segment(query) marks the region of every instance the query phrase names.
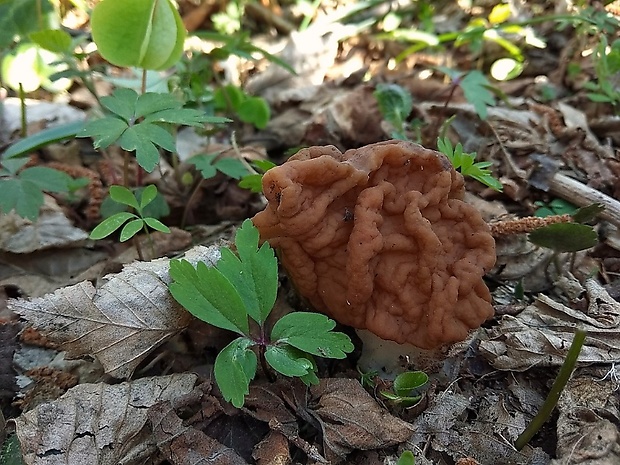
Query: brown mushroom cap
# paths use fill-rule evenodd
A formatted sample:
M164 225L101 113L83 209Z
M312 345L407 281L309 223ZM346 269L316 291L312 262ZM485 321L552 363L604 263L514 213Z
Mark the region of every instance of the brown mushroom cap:
M464 193L463 179L443 154L409 142L391 140L342 153L333 146L307 148L300 151L281 166L269 170L263 177L263 189L268 201L267 207L253 218L262 238L281 251L281 261L300 293L318 310L326 313L342 324L369 330L382 338L427 349L465 339L470 330L478 327L493 314L490 294L481 277L495 263L495 244L488 227L477 210L462 200Z

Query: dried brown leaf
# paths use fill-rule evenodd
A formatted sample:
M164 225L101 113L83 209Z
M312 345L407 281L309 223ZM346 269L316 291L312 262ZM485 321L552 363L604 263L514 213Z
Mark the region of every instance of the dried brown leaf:
M25 465L38 465L78 464L83 465L137 465L160 463L153 436L146 425L148 408L159 402L175 399L190 392L198 377L193 374L175 374L175 375L140 379L115 385L100 384L82 384L71 389L58 400L43 404L15 419L17 435L21 444Z
M382 448L398 444L407 440L411 436L413 429L410 424L392 415L386 410L380 407L374 399L365 391L357 380L351 379L323 379L318 386L311 387L310 391L313 397L313 410L323 432L324 452L325 457L333 463L343 460L347 454L356 449L365 450Z
M107 282L97 290L87 281L61 289L44 297L31 300L18 299L10 302L10 308L27 320L47 338L56 343L72 357L91 355L99 360L108 374L118 378L128 378L141 361L156 347L188 325L193 317L172 298L167 286L170 281L168 259L160 259L152 262L139 262L129 265L119 274L106 276ZM185 258L194 262L199 260L216 261L219 253L218 249L201 247L190 250Z
M232 449L227 447L195 428L185 426L172 407L171 402L167 401L158 404L150 408L148 412L148 418L152 425L153 433L157 446L167 460L176 465L195 465L199 464L220 465L244 465L248 463Z

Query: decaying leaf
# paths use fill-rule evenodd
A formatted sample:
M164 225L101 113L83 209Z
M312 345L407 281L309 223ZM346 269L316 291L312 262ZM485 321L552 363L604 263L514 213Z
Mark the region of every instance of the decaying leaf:
M56 343L72 357L91 355L99 359L107 374L119 378L128 378L140 362L156 347L188 325L193 317L172 298L167 287L170 280L168 275L169 259L161 259L150 262L139 262L129 265L119 274L105 276L106 283L98 290L88 281L64 288L44 297L30 300L19 299L10 302L10 307L29 322L52 342ZM186 254L186 258L193 263L202 260L213 263L219 258L219 248L196 247Z
M191 391L197 379L195 374L177 374L169 376L146 378L114 385L103 384L80 384L55 401L43 404L15 419L17 432L26 465L78 464L83 465L137 465L158 463L154 438L146 426L148 409L156 403L174 399Z
M610 465L620 463L620 434L616 425L620 417L619 404L617 393L617 386L612 382L594 379L589 374L584 376L577 375L567 384L557 405L559 412L557 431L558 433L557 458L551 462L552 465L585 464Z
M51 197L45 195L45 203L42 208L41 213L35 222L22 218L13 212L0 216L0 249L7 252L23 254L55 247L73 247L78 246L89 237L85 231L73 226L62 210Z
M422 450L428 447L429 440L431 450L448 453L455 461L469 457L483 464L539 464L548 463L548 457L541 449L529 447L517 452L511 444L525 424L523 416L519 411L516 415L509 413L505 406L503 394L489 390L481 400L481 405L475 407L469 404L471 400L461 394L448 390L435 396L426 410L412 422L414 433L405 448L412 450ZM467 411L472 408L477 411L477 419L468 418Z
M294 445L305 452L316 463L327 463L336 464L345 461L348 454L355 450L366 450L379 449L402 443L410 437L413 431L410 424L392 415L384 409L365 391L356 379L322 379L319 384L311 387L309 391L300 381L284 381L268 385L254 385L250 387L250 393L246 398L244 410L255 418L267 423L272 430L281 433ZM319 454L320 446L308 443L299 436L298 423L296 417L308 424L312 425L321 432L323 451Z
M382 448L398 444L407 440L412 434L413 430L410 424L393 416L386 410L380 407L374 399L365 391L356 379L323 379L319 385L309 388L313 397L312 408L315 417L319 422L323 435L324 453L327 459L334 463L345 459L347 454L354 450L366 450Z
M560 366L564 360L574 335L574 328L579 327L587 330L588 334L579 357L580 363L612 363L620 360L620 304L613 305L608 303L595 306L596 310L590 310L587 314L554 301L541 294L536 302L529 306L516 317L508 315L504 316L498 325L481 332L480 352L496 369L505 370L524 371L533 367Z
M170 401L164 401L150 408L147 414L153 428L153 433L159 449L168 461L177 465L192 465L200 463L218 465L244 465L248 463L234 451L197 429L185 426L174 410Z

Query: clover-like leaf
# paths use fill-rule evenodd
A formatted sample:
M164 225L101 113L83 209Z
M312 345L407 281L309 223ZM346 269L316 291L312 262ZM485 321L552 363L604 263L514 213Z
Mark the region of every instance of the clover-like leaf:
M120 212L111 216L103 221L98 225L94 228L89 237L94 240L98 240L106 237L111 234L119 228L129 220L133 218L137 218L135 214L127 212Z
M400 396L407 396L413 391L419 389L428 383L429 379L428 375L422 371L406 371L408 372L400 373L395 379L393 385L394 392Z
M322 357L340 359L346 357L346 353L351 352L354 347L348 336L343 333L331 331L335 326L335 322L322 314L305 312L293 312L282 317L275 324L271 333L271 340L289 344L305 352Z
M270 366L283 375L291 377L302 377L314 371L314 366L311 360L308 359L308 355L298 349L287 344L269 346L265 352L265 357Z
M135 208L137 210L139 207L138 202L135 196L132 191L123 186L117 185L112 185L109 190L110 198L116 202Z
M250 339L244 338L237 338L224 348L217 356L214 367L214 372L216 381L225 400L231 402L235 407L239 408L243 406L245 397L249 392L249 384L256 374L257 364L257 358L255 354L251 349L253 343Z

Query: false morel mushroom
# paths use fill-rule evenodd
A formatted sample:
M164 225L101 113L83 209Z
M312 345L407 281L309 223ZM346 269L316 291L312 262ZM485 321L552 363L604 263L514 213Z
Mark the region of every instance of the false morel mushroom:
M429 349L465 339L469 332L493 315L490 294L482 278L495 262L495 245L488 226L475 208L463 201L464 181L443 154L410 142L392 140L342 152L333 146L305 148L283 164L268 171L263 177L263 190L269 205L252 219L263 238L280 251L281 261L299 292L316 309L329 315L340 323L371 331L381 338Z

